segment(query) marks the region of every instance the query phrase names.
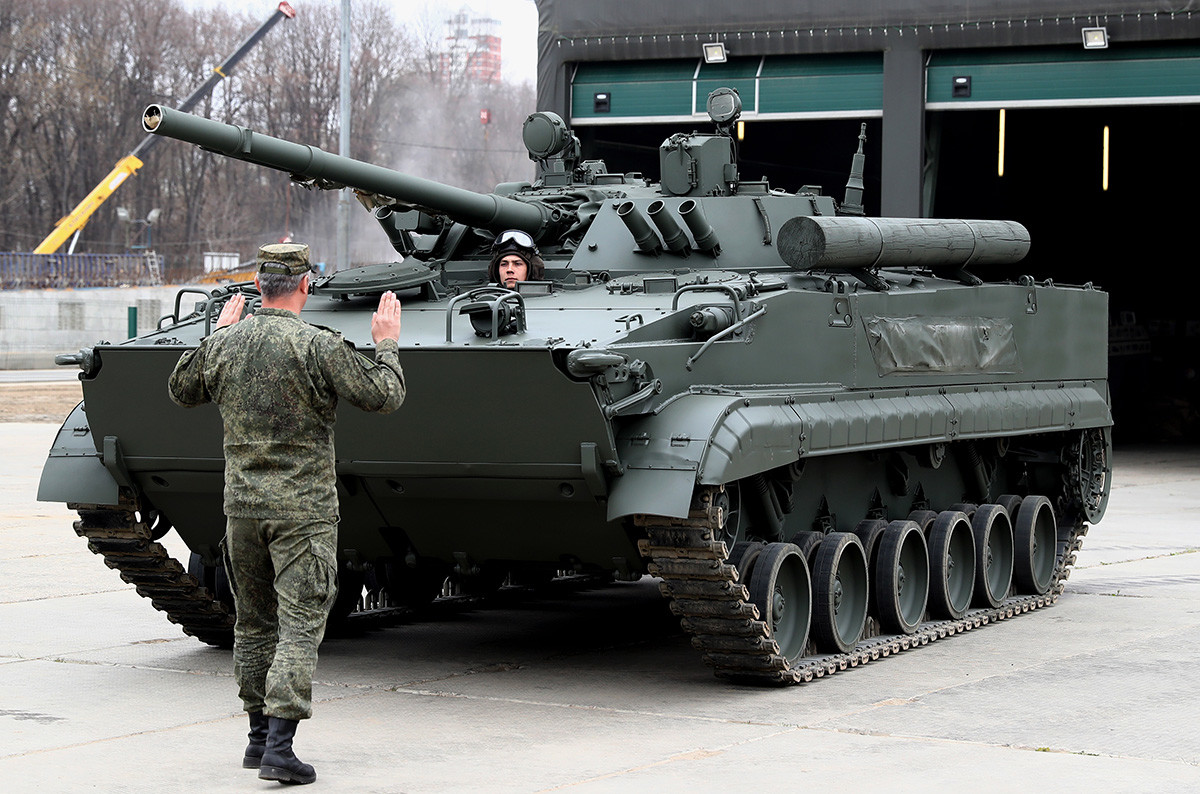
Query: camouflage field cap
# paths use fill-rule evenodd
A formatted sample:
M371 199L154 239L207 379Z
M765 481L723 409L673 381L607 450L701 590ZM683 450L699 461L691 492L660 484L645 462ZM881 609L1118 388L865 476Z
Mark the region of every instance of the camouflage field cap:
M308 245L300 243L284 243L282 244L270 244L261 246L257 254L258 272L285 275L300 275L312 270Z

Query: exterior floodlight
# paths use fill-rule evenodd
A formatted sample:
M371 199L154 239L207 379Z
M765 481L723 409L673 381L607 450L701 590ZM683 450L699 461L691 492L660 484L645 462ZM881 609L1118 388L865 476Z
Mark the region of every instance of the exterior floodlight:
M1107 31L1105 27L1082 28L1083 47L1086 49L1103 49L1108 47L1108 42Z
M711 42L703 44L703 55L705 63L725 63L727 60L727 54L723 42Z
M152 208L148 214L146 220L148 224L152 224L156 222L159 218L162 212L160 208Z
M123 222L129 222L132 220L132 216L128 208L122 206L116 207L116 213L119 220Z

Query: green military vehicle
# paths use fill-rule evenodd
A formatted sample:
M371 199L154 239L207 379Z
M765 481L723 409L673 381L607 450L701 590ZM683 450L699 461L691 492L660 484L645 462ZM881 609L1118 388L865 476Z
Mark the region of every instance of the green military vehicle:
M369 351L371 313L380 292L393 289L404 302L401 360L411 387L404 407L392 416L339 412L340 575L352 602L365 576L398 604L420 605L437 597L448 578L474 593L571 571L627 580L653 575L704 659L723 677L766 684L804 681L1051 603L1061 590L1089 524L1102 518L1109 493L1111 449L1106 359L1107 295L1096 289L1014 276L1030 242L1021 224L1006 221L867 218L862 214L862 136L842 203L812 187L792 194L740 177L730 130L741 108L735 91L720 88L707 102L716 132L674 134L660 146L660 183L582 159L578 140L552 112L531 114L522 135L541 176L481 195L159 106L144 111L145 130L289 174L315 188L352 187L387 235L400 259L320 277L303 315ZM230 294L257 296L251 284L183 292L156 332L62 358L81 367L85 402L67 418L46 462L38 498L71 504L90 547L187 632L208 643L228 643L232 621L218 546L223 534L221 420L212 405L186 413L168 400L165 382L178 357L207 335ZM505 287L487 281L494 238L511 229L532 237L546 265L542 278ZM186 568L154 542L173 527L193 554Z

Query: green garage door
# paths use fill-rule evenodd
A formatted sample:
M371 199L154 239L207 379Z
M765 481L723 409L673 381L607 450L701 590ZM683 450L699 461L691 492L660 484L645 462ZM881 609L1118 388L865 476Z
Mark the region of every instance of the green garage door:
M762 120L811 119L848 117L879 117L882 111L882 54L865 54L752 58L734 58L723 64L706 64L700 59L681 61L640 61L617 63L578 63L572 82L571 125L677 123L706 118L705 102L710 91L723 86L737 89L743 102L743 118Z
M1080 47L1021 50L1016 49L963 52L933 52L927 72L927 108L936 110L961 109L1200 103L1200 47L1172 46L1111 46L1107 49L1087 50Z

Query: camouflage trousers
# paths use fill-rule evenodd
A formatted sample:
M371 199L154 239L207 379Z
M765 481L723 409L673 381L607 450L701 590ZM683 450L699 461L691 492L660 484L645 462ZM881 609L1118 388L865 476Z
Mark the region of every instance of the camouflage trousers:
M236 610L234 637L234 670L244 708L246 712L264 711L267 715L296 720L310 718L312 679L330 608L336 595L336 522L319 520L281 520L228 517L226 538Z

